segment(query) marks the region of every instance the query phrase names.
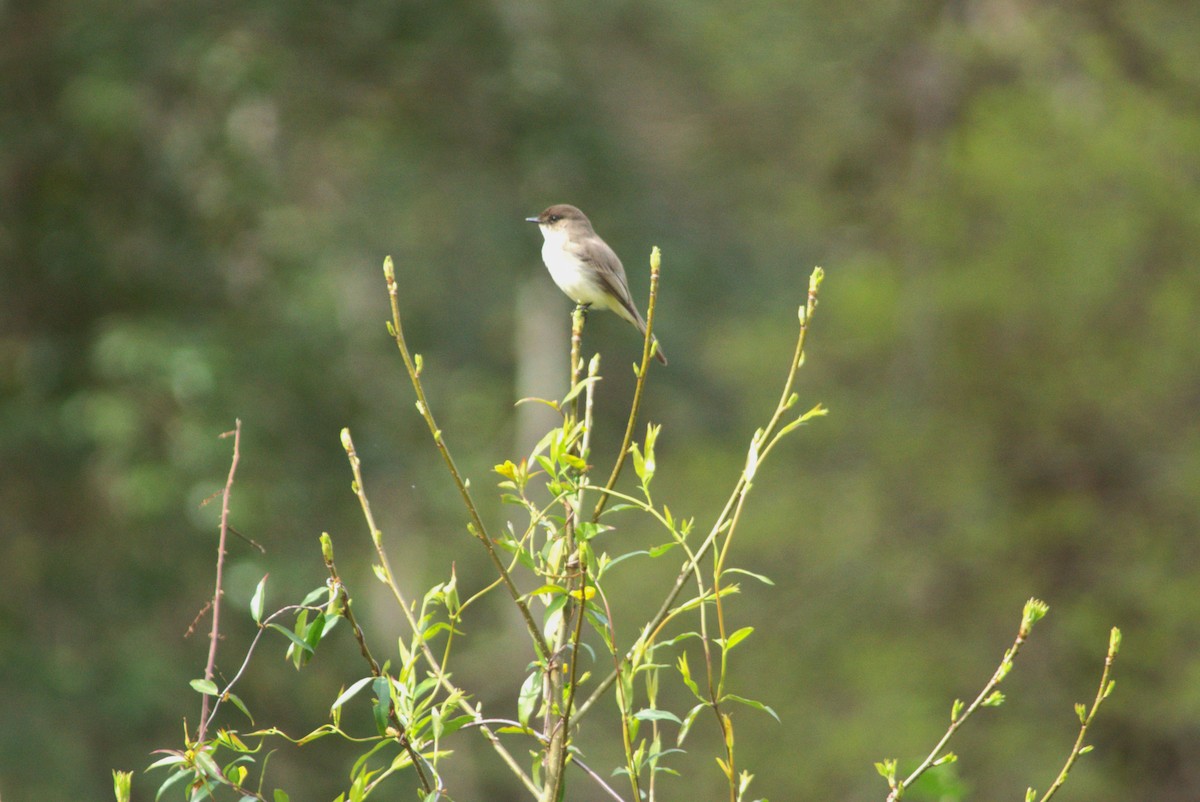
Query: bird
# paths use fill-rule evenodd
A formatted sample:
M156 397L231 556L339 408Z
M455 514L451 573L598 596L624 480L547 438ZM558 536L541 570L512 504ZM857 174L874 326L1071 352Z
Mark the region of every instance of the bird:
M623 266L615 252L594 230L589 218L577 207L567 204L557 204L548 207L536 217L527 217L526 221L538 224L544 239L541 251L543 261L556 285L570 298L580 305L611 310L636 327L644 338L646 325L631 296ZM655 337L655 357L664 365L668 364L665 354Z

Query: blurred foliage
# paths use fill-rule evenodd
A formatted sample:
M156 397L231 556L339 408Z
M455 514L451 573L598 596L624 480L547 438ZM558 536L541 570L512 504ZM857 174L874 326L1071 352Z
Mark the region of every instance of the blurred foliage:
M352 425L389 536L404 544L413 581L444 577L456 559L462 584L485 579L383 330L382 255L396 254L412 332L444 427L472 476L530 446L513 441L515 288L544 280L537 234L520 219L555 201L579 204L623 257L639 294L651 244L665 251L659 330L673 363L650 383L646 413L661 423L659 494L682 514L710 515L785 367L806 274L818 262L830 274L800 393L833 409L763 472L744 534L777 587L747 589L741 613L767 637L737 670L760 679L785 724L748 717L738 737L761 793L773 799L883 797L872 762L891 755L915 761L943 727L950 702L986 680L1024 598L1045 597L1053 609L1008 682L1009 704L964 733L952 782L973 798L1015 798L1050 781L1075 732L1072 703L1089 695L1112 623L1127 635L1114 694L1065 793L1075 799L1194 800L1200 792L1194 757L1200 733L1200 545L1200 270L1200 6L1155 2L780 3L283 2L178 4L51 0L0 4L0 564L0 792L8 799L109 799L110 768L143 768L149 749L177 739L206 644L182 636L210 593L216 511L199 505L224 480L229 446L215 435L245 421L234 525L269 551L235 548L228 599L243 610L262 572L299 594L322 580L317 534L333 531L346 567L357 542L364 588L370 559L336 432ZM352 650L297 677L281 660L264 660L254 679L273 720L309 723L325 714L306 686L357 677ZM635 345L619 322L595 322L588 335L606 357L600 416L619 413ZM477 679L504 710L522 666L492 672L512 624L482 612L468 635L480 652ZM513 798L483 764L458 779L458 799ZM289 752L273 765L323 799L322 767ZM226 672L251 631L230 626L222 651ZM399 623L371 621L385 643Z

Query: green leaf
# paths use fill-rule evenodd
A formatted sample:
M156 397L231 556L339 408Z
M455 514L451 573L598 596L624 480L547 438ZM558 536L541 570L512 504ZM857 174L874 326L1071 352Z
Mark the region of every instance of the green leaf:
M644 446L644 470L645 476L641 477L644 485L648 485L654 476L656 469L655 449L657 437L661 429L661 425L655 425L647 424L646 435Z
M518 721L524 726L528 726L531 717L535 706L540 697L541 685L541 669L536 669L523 681L518 698Z
M960 699L956 699L952 707L951 722L957 722L964 708L964 702Z
M732 694L726 694L723 699L736 702L767 713L778 722L781 722L780 718L772 708L758 701L742 697Z
M652 548L647 552L651 558L655 558L659 557L668 552L679 545L677 542L671 541Z
M310 650L310 648L302 638L291 630L278 624L271 623L266 626L282 633L291 641L293 645L298 647L302 650Z
M633 459L635 472L639 479L644 484L646 481L646 463L641 451L637 443L633 443L628 450Z
M759 458L759 438L762 433L761 428L752 439L748 452L744 472L746 482L752 482L757 469Z
M219 696L220 692L217 686L212 680L204 679L194 679L189 684L193 689L202 694L213 696Z
M740 568L728 568L722 574L732 574L730 573L743 574L753 578L769 586L774 586L775 584L769 577Z
M572 401L583 391L589 386L600 380L600 376L592 376L583 379L576 384L563 399L560 406L564 407Z
M250 603L250 611L255 622L261 624L265 597L265 584L267 580L266 574L258 583L255 590Z
M301 603L302 607L316 604L320 600L328 599L329 589L326 585L321 585L314 589L304 597Z
M239 709L250 721L252 726L254 723L254 718L242 700L236 695L228 692L224 697L227 699Z
M350 687L343 691L331 706L331 711L338 709L346 702L359 692L364 687L372 681L373 677L368 676L354 682Z
M373 714L378 734L382 736L386 734L389 723L389 715L391 708L390 683L386 677L373 678L373 691L376 697L373 707Z
M723 649L726 653L730 652L735 646L747 637L754 632L754 627L748 626L740 629L731 634L722 645Z
M932 766L939 766L956 762L958 758L955 752L947 752L932 763Z
M657 709L646 708L639 711L633 715L633 719L641 721L659 721L664 720L673 722L677 724L682 724L682 721L674 714L669 711Z
M194 774L189 771L175 771L160 786L155 797L156 801L161 798L164 793L172 787L185 780L189 781L194 778ZM151 768L155 767L152 764Z
M707 703L702 702L694 706L685 717L676 740L677 745L682 745L692 725L700 713L708 707Z
M693 694L695 696L703 701L704 697L700 694L697 683L693 679L690 674L690 668L688 664L687 654L684 650L679 656L676 663L676 667L680 674L685 684Z

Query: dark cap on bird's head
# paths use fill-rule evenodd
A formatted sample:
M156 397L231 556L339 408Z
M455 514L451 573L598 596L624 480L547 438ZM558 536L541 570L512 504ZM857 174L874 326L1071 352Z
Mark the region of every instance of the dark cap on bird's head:
M546 208L539 216L526 218L527 222L537 223L541 226L558 227L572 226L581 224L591 230L591 223L584 213L576 207L568 204L557 204Z

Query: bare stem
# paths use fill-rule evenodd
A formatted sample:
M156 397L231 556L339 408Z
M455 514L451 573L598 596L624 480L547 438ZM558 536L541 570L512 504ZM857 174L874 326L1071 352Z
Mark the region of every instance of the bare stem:
M333 557L332 541L326 534L322 539L322 552L324 561L330 576L331 586L337 593L342 614L350 626L364 658L367 662L374 677L381 679L384 675L379 665L370 652L362 629L353 613L351 599L344 583L338 574ZM421 785L427 795L434 789L425 771L422 757L414 747L410 739L406 728L400 720L393 705L388 703L388 719L396 734L395 738L408 755L416 772Z
M1120 630L1114 627L1111 631L1109 647L1096 696L1086 716L1082 716L1081 727L1070 754L1055 781L1039 801L1048 802L1065 782L1072 767L1085 748L1084 741L1086 733L1103 701L1111 692L1113 685L1109 678L1121 640Z
M620 474L628 454L641 404L642 396L651 356L654 352L653 326L659 285L661 258L660 250L655 246L652 250L650 261L651 270L650 287L650 294L648 303L642 360L636 372L636 381L633 399L621 447L618 453L611 473L593 511L592 522L598 521Z
M210 682L215 673L217 647L220 636L220 619L221 599L223 595L223 567L226 554L226 543L229 530L229 504L236 471L240 456L240 441L241 421L237 418L232 434L234 439L232 459L225 486L222 492L222 504L220 520L218 553L217 557L215 587L212 604L212 624L209 649L204 678ZM208 723L209 695L204 693L197 737L198 743L204 740ZM228 437L231 433L227 432L220 437Z
M626 653L623 662L627 663L636 652L644 648L670 614L674 604L697 564L709 551L727 525L737 502L749 490L748 486L755 470L780 435L784 434L808 415L825 414L819 406L797 421L780 427L783 416L794 404L796 399L792 391L797 373L804 360L804 351L809 329L817 304L818 291L824 275L820 268L815 268L810 278L806 303L799 307L800 329L790 367L778 404L767 426L755 434L752 443L752 453L758 455L753 465L748 462L738 479L725 505L702 544L684 564L654 617L644 627L642 633ZM575 714L577 720L587 712L615 681L619 672L619 667L599 682L596 688Z
M411 608L395 580L386 552L382 544L382 533L375 521L365 489L361 468L361 464L348 429L342 429L342 443L347 453L354 478L354 490L360 502L380 563L379 567L385 582L402 611L411 630L416 634L421 630ZM445 692L456 698L458 707L470 715L477 723L482 720L481 706L472 707L465 694L451 682L443 667L425 639L421 636L418 640L424 659ZM503 745L496 734L487 725L479 724L480 729L500 757L514 774L530 792L535 795L539 792L533 781Z
M546 661L550 660L550 649L534 621L527 605L495 548L471 495L467 484L458 469L430 409L420 377L421 369L410 353L403 332L398 302L398 288L395 278L394 265L390 256L385 259L384 268L392 314L390 329L400 352L417 397L417 408L427 424L436 445L457 487L471 519L474 534L485 547L494 566L503 581L522 617L540 659Z
M942 758L942 751L951 738L968 718L981 706L998 704L1004 697L995 694L995 689L1011 671L1016 657L1034 625L1045 613L1048 608L1042 602L1031 598L1026 604L1021 624L1013 644L1004 654L1003 658L990 679L970 705L960 711L960 703L956 702L947 731L918 767L904 781L894 782L886 802L895 802L900 799L906 789Z

